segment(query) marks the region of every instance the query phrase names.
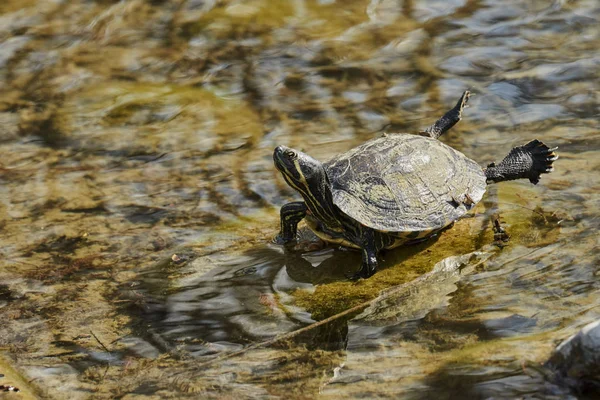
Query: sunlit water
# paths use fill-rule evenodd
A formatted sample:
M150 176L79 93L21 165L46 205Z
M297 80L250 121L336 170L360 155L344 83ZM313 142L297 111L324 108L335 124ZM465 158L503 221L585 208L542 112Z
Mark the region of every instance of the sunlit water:
M373 398L496 398L577 396L552 382L540 366L558 342L599 316L600 135L599 131L600 9L596 1L245 1L5 1L0 4L0 314L0 350L32 387L21 389L59 398L116 397L128 393L164 397L194 396L246 398L290 397ZM375 293L360 293L363 284L342 286L361 261L358 253L334 248L289 252L269 242L278 229L278 208L297 197L272 166L272 149L279 144L297 147L322 161L385 132L418 132L443 114L467 88L474 93L463 120L441 139L483 165L501 159L512 147L536 138L560 149L554 172L534 187L527 182L503 183L491 189L474 216L410 253L386 252ZM374 298L412 258L423 252L422 273L431 269L451 232L458 236L455 257L478 250L491 256L461 275L413 290L413 298L393 298L298 336L290 343L269 346L198 369L196 364L303 327L344 309L343 305ZM500 251L485 244L489 216L498 211L515 233L520 220L536 221ZM338 286L349 291L327 304L320 294Z

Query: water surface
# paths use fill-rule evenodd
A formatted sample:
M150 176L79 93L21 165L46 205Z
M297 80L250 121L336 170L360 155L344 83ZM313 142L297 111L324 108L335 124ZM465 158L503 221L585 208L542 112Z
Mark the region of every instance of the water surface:
M231 398L457 398L562 398L579 396L553 383L540 365L558 342L600 315L598 235L600 200L599 70L600 10L596 1L309 1L82 1L4 0L0 6L0 310L0 353L22 378L23 391L55 398L182 397ZM418 132L441 116L467 88L475 93L461 122L441 139L483 165L500 159L514 146L536 138L560 149L554 172L535 186L523 181L494 185L469 218L429 242L383 254L383 270L370 280L352 284L344 278L360 265L358 252L309 245L289 252L269 242L278 229L278 207L297 198L272 165L271 151L278 143L298 148L323 161L385 132ZM208 364L202 363L304 327L413 281L442 263L461 265L461 274L440 275L433 283L418 284L344 317L281 342ZM489 217L498 212L512 239L505 248L494 247Z

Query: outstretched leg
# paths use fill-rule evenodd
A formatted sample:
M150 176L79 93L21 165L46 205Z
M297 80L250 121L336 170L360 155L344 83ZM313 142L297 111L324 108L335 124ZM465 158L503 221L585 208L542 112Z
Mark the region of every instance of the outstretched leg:
M532 184L538 184L541 173L550 173L553 169L552 163L558 159L558 155L554 152L557 148L550 148L540 141L536 139L524 145L513 148L509 153L498 165L491 163L484 172L488 183L491 183L528 178Z
M424 134L436 139L455 125L459 120L460 122L462 116L462 112L466 105L470 97L470 91L465 91L457 103L455 107L447 112L431 126L424 130Z
M296 238L298 223L306 216L307 208L304 202L291 202L282 206L280 212L280 219L281 229L279 234L275 237L274 241L278 244L285 244L295 240Z

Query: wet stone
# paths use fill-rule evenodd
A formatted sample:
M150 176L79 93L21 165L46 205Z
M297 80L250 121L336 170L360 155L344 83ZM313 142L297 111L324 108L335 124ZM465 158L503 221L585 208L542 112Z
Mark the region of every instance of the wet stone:
M587 325L576 334L567 339L559 345L546 363L546 367L553 371L552 381L569 387L579 392L586 392L600 394L600 321L596 321Z
M505 318L485 320L484 325L492 335L496 336L507 337L526 333L531 331L536 325L536 318L529 318L516 314Z

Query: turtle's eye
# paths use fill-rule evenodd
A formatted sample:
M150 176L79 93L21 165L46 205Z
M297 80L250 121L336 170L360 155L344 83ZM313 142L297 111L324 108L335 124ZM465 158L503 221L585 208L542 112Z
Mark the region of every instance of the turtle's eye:
M297 157L297 153L292 150L286 150L284 153L285 157L286 157L291 160L295 160Z

